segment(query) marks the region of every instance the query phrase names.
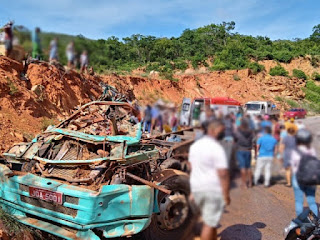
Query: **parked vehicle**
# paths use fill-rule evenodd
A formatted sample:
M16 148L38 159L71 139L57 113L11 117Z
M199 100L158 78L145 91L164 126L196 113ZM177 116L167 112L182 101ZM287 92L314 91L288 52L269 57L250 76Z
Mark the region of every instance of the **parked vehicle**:
M308 209L306 209L303 213L299 215L296 219L292 220L290 224L285 228L284 233L285 240L319 240L320 238L320 219L316 216L313 213L313 212Z
M289 118L294 118L296 119L301 118L305 118L307 114L306 110L301 108L294 108L292 109L288 110L290 111L285 112L283 116Z
M195 126L199 125L200 113L207 108L214 110L217 114L221 113L224 115L231 113L231 112L236 113L239 111L242 111L241 103L234 99L227 97L216 97L212 98L204 97L199 98L195 98L192 102L190 98L183 98L182 109L180 115L180 124L183 126Z
M279 117L280 115L280 110L275 107L277 106L273 103L269 101L250 101L245 104L245 111L247 114L254 115L271 115Z
M88 239L92 240L132 236L139 233L146 239L154 240L167 239L189 239L192 235L193 225L195 221L193 208L188 197L190 192L186 161L189 147L193 141L193 130L189 129L145 139L142 138L141 124L131 120L136 113L130 104L121 102L95 101L85 105L56 127L52 126L30 142L17 144L4 153L6 164L0 164L0 206L22 223L66 239Z

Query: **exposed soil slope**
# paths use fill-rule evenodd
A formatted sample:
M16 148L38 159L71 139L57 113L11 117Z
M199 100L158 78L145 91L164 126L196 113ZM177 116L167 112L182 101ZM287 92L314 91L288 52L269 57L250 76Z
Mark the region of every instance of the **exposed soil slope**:
M113 85L124 92L130 91L135 97L143 103L150 102L160 98L180 104L184 96L192 98L202 96L224 96L234 98L244 103L251 100L274 100L278 96L282 97L287 96L296 99L300 99L304 97L304 92L300 89L305 86L305 81L295 78L289 79L285 77L272 77L264 72L257 75L252 74L250 70L240 70L220 71L191 75L175 75L178 81L174 82L169 80L153 79L130 76L118 76L114 75L108 76L103 76L103 80L109 84Z
M23 138L31 136L40 131L44 124L44 118L55 118L64 116L69 114L72 109L78 105L89 102L91 97L95 98L101 94L101 90L99 83L95 77L89 76L85 79L73 70L68 73L54 66L47 63L33 64L29 64L26 75L30 81L26 81L23 75L24 68L22 64L5 57L0 57L0 150L2 153L6 147L14 142L23 140Z
M277 63L270 61L262 61L267 70L254 76L250 70L240 70L207 72L205 68L196 74L191 74L191 72L181 73L174 76L179 81L162 80L155 74L151 77L141 77L141 71L136 72L134 76L120 76L115 74L100 76L81 75L74 71L66 71L60 67L43 62L30 64L26 70L20 63L5 57L0 57L0 153L14 142L18 142L37 133L46 124L44 119L58 119L70 114L71 110L78 105L88 102L101 94L100 80L114 86L124 93L143 104L153 102L160 98L180 104L183 97L216 96L226 96L234 98L244 103L250 100L275 100L277 96L295 99L301 99L305 96L301 89L305 86L305 82L299 79L282 77L273 77L268 74L269 69ZM301 69L309 75L318 70L312 67L308 58L299 58L284 66L289 71L295 68ZM278 101L278 106L283 109L289 107ZM29 81L24 80L23 71Z

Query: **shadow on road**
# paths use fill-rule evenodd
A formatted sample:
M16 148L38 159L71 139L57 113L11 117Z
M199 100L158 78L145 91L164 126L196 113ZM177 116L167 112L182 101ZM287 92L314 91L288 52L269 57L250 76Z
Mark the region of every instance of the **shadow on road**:
M220 235L220 240L245 240L243 239L250 240L260 240L262 239L262 235L260 231L257 229L261 229L266 227L266 224L265 224L261 222L257 222L251 225L239 224L238 224L231 226L222 231Z

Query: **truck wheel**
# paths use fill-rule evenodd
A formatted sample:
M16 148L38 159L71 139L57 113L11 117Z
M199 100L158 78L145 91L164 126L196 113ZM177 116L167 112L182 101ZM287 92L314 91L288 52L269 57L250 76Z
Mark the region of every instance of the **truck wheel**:
M164 185L173 192L169 195L159 191L158 198L160 213L156 213L152 215L152 220L149 227L143 232L145 239L152 240L161 240L165 239L184 240L193 239L193 234L194 226L197 220L196 214L194 212L194 206L189 201L188 197L190 193L189 178L183 175L175 175L161 183Z
M179 161L175 159L170 158L168 159L167 159L160 164L161 171L162 170L167 169L171 168L169 169L174 169L181 170L181 165L180 161Z

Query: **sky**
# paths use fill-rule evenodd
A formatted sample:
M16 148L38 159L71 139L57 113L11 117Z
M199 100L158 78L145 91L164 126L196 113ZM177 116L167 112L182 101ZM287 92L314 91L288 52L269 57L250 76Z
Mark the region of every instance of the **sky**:
M29 29L40 27L42 31L64 33L74 35L81 34L88 38L95 39L105 39L111 36L115 36L121 39L135 34L150 35L158 37L178 37L186 28L193 29L214 23L219 23L231 21L235 21L236 25L235 32L242 34L256 36L269 36L272 40L281 39L305 38L310 36L313 26L320 24L320 0L314 0L112 0L27 0L0 0L0 26L13 19L17 25L23 25Z

